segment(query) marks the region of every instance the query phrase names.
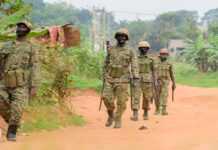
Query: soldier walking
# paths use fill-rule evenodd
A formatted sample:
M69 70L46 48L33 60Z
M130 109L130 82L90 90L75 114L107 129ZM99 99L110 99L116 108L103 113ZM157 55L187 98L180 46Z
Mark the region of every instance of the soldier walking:
M176 88L176 84L173 70L173 66L169 61L168 59L169 55L169 51L166 49L164 48L160 50L160 53L158 61L156 70L157 74L157 80L159 87L159 100L160 101L156 102L156 110L157 110L156 114L168 115L167 108L167 102L169 90L169 84L171 79L172 83L172 88L173 92Z
M1 73L2 75L0 81L0 114L8 124L7 137L7 141L16 141L16 136L18 127L20 126L22 114L30 96L29 94L35 95L36 87L36 74L37 70L36 66L37 60L36 49L27 39L28 34L31 30L31 26L27 21L17 23L16 33L16 37L17 37L16 41L11 42L7 42L0 50L0 57L4 59L4 61L1 61L2 70Z
M128 90L130 79L130 74L132 74L133 78L133 82L137 82L139 80L138 69L137 59L135 53L127 46L127 42L129 39L129 34L127 29L121 29L115 34L115 38L117 41L117 45L112 47L108 50L108 54L106 58L104 70L104 86L102 94L102 98L107 109L108 115L108 119L106 123L107 128L108 127L112 126L114 121L115 121L114 129L115 128L121 128L122 126L122 116L124 112L126 109L126 103L128 100ZM116 109L116 113L114 114L115 109ZM116 106L115 103L115 98L116 100Z
M132 101L132 107L133 115L131 118L131 120L136 121L138 121L138 111L140 107L140 103L141 95L143 98L142 108L144 111L143 118L144 120L148 120L149 103L152 101L153 93L153 84L152 84L154 76L154 64L153 59L148 56L148 52L150 49L151 48L149 43L146 41L141 41L139 44L138 48L139 52L138 60L139 68L139 76L140 78L139 89L135 90L134 91L133 93L134 97Z

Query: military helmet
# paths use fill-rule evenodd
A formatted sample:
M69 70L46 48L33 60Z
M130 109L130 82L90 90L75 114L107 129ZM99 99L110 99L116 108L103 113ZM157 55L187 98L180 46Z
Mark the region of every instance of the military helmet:
M151 48L150 44L146 41L141 41L140 43L139 41L138 48L144 47L149 48Z
M160 50L159 54L162 55L160 54L165 54L169 55L169 52L167 48L164 48L160 49Z
M25 20L23 21L21 21L16 24L18 26L23 24L24 25L31 30L32 28L32 24L29 22Z
M127 40L129 40L129 33L128 29L124 28L122 28L118 30L115 35L115 37L116 39L118 35L123 34L127 36Z

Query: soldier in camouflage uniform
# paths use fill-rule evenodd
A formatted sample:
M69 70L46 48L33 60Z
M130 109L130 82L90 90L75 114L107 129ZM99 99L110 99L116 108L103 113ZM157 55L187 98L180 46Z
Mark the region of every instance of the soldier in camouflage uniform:
M139 43L138 49L140 54L139 53L138 59L139 67L140 85L139 89L134 91L133 96L134 94L134 97L132 101L132 105L133 115L131 118L131 120L136 121L138 121L138 111L140 106L140 102L141 94L143 97L143 102L142 107L144 111L143 118L144 120L148 120L148 116L149 104L151 102L153 94L153 88L152 84L154 75L154 64L153 59L148 56L147 54L150 49L151 48L149 43L147 41L143 41Z
M121 128L121 122L122 116L126 108L126 103L128 100L128 90L130 79L130 74L134 75L133 76L133 81L137 82L139 80L138 69L137 59L135 53L130 49L129 48L126 43L129 38L128 30L126 29L121 29L115 34L115 38L117 41L117 45L112 47L108 50L108 54L106 58L104 70L104 87L102 97L103 100L108 112L108 119L105 126L110 127L115 120L115 123L114 128ZM114 111L116 107L116 112L114 117ZM115 99L117 100L116 103L117 104L115 107Z
M169 51L166 49L164 48L160 50L160 54L159 59L157 63L156 69L157 75L157 80L159 87L159 102L156 102L156 110L157 110L156 114L160 113L163 115L168 115L167 109L167 103L169 88L168 89L169 85L171 79L172 83L172 89L175 90L176 88L176 84L174 76L173 67L173 66L168 60L169 55Z
M16 141L16 136L17 130L20 125L22 115L24 108L28 102L30 92L34 96L36 87L35 73L37 70L35 65L37 61L36 48L27 40L27 36L31 29L31 25L27 22L18 22L16 32L17 40L13 42L9 42L4 45L0 50L0 57L5 59L3 60L1 65L3 69L2 70L2 77L0 81L0 114L8 124L7 137L8 141Z

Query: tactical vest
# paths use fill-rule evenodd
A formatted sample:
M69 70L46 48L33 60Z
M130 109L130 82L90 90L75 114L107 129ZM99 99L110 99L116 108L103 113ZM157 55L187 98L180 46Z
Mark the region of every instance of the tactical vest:
M121 48L117 47L112 47L109 52L109 63L107 67L107 73L109 77L110 78L116 80L120 80L120 82L124 82L128 80L129 80L130 69L131 59L131 53L130 49L129 49L125 47Z
M140 77L143 82L152 82L152 70L153 60L151 58L144 56L139 56L138 59L139 67L139 71Z
M156 73L157 71L157 77L158 79L162 79L169 80L170 78L170 72L171 64L167 61L165 62L160 62L157 64L157 68Z
M30 66L31 55L32 51L31 53L32 48L30 43L28 42L21 42L23 43L18 43L11 53L8 55L5 66L4 76L5 86L9 88L13 88L26 85L28 83L29 79L31 64Z

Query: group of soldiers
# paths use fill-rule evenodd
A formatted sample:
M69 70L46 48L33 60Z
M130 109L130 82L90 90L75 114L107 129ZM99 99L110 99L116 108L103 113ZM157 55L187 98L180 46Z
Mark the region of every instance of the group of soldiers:
M133 114L130 120L137 121L138 119L138 113L140 106L141 94L143 98L143 103L142 107L144 111L143 119L148 120L149 103L155 98L156 114L168 115L166 108L167 107L168 87L171 79L172 83L172 88L174 91L176 87L175 82L172 65L168 60L169 53L167 49L161 49L159 57L156 61L152 58L148 56L148 52L151 48L148 42L144 41L140 42L138 47L139 55L137 58L136 52L130 49L127 45L129 38L128 30L124 29L120 29L115 35L117 42L117 46L108 47L108 52L104 67L104 85L102 93L102 99L107 109L108 115L108 119L105 126L110 127L115 122L114 128L121 128L122 124L122 116L126 109L126 105L129 95L129 84L131 79L131 92L132 98L131 103ZM38 71L37 58L38 47L28 40L27 37L31 30L31 26L28 22L24 21L17 23L16 34L16 40L12 42L8 42L1 47L0 52L0 116L8 123L8 127L6 136L8 141L16 141L17 130L19 127L21 122L21 118L25 107L28 103L30 97L35 95L38 83L36 72ZM116 106L115 103L115 98L116 100ZM114 112L116 108L116 113Z
M1 115L7 124L8 122L8 127L6 136L8 141L16 141L17 131L20 125L23 112L24 108L27 106L30 96L34 96L36 92L37 86L36 72L38 71L38 65L36 65L38 61L37 56L38 56L37 52L38 50L37 46L28 40L27 37L30 32L32 27L30 23L26 21L22 21L17 23L16 32L16 40L7 42L0 48L0 117Z
M169 51L165 48L161 49L157 58L153 58L148 55L148 53L151 48L150 44L146 41L139 42L138 48L137 52L129 48L127 42L130 39L129 34L127 29L123 28L115 33L115 38L118 43L114 46L108 46L107 55L105 62L104 69L104 79L103 84L102 95L101 99L104 103L107 109L108 117L106 123L106 127L111 127L114 123L114 128L122 128L122 116L125 111L127 106L127 102L129 98L129 82L130 84L131 102L131 106L133 113L131 120L136 121L140 120L139 119L140 100L142 96L142 109L144 110L143 117L144 120L148 120L148 114L150 107L150 103L155 99L155 115L168 115L167 109L168 89L171 80L172 82L172 90L176 90L176 86L172 64L168 61L169 55Z

